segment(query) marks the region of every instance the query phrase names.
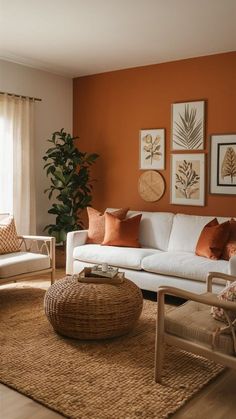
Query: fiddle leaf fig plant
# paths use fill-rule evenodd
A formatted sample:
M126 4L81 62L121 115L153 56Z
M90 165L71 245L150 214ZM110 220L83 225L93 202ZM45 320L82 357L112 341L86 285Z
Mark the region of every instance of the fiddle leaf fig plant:
M52 185L43 192L48 194L49 200L54 196L56 201L47 212L56 216L55 224L49 224L44 229L51 235L55 237L57 243L65 243L67 233L76 230L83 228L83 223L81 219L81 213L84 208L90 205L92 198L93 179L91 179L90 168L98 158L98 154L82 152L76 147L75 142L79 137L73 137L62 129L59 131L54 132L48 141L53 145L47 150L43 159L45 162L44 168L48 177L49 177Z

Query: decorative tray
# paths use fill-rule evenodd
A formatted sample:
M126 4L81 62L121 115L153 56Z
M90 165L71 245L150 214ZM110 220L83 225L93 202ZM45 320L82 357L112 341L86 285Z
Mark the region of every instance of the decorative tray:
M77 275L75 275L79 282L90 283L98 283L115 284L119 284L123 282L124 280L124 273L120 272L118 272L118 269L113 270L111 269L105 272L96 269L90 268L84 268L84 270Z

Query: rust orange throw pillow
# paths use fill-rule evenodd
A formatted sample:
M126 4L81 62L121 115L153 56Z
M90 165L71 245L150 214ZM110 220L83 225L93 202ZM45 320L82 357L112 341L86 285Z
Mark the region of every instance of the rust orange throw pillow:
M230 232L230 225L229 221L219 224L216 218L206 224L201 233L197 244L195 253L199 256L201 256L212 259L220 259L225 245L228 240Z
M140 247L139 238L139 227L142 215L142 214L137 215L133 217L124 220L120 220L112 214L105 213L105 236L102 245L114 246L131 247Z
M87 243L94 244L101 244L104 238L105 232L105 214L103 214L91 207L87 207L87 211L89 220L88 234ZM129 209L127 208L116 210L112 212L113 216L118 218L119 219L125 219L127 213Z
M236 220L232 218L230 221L230 231L229 238L226 245L225 246L223 252L222 259L227 260L229 260L231 256L236 255Z

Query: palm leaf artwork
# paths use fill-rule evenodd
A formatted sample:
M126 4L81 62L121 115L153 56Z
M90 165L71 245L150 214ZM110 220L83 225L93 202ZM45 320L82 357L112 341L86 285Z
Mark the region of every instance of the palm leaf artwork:
M184 159L182 163L178 165L178 169L176 174L175 187L175 188L184 198L189 199L194 199L193 194L194 194L199 191L199 183L200 177L198 173L193 168L193 162L185 160Z
M231 181L231 185L234 181L234 178L236 178L236 153L233 147L227 147L224 157L221 167L221 176L224 180L224 178L229 176Z
M192 106L190 108L189 104L186 104L183 114L179 113L180 122L174 121L174 129L173 142L177 145L183 149L193 150L194 149L199 149L203 144L203 135L202 131L203 123L202 119L197 120L197 108Z
M150 160L150 164L152 165L153 164L153 160L158 160L161 158L162 154L161 150L160 152L161 147L160 142L160 136L157 135L154 139L151 134L148 134L143 137L143 140L145 144L143 147L143 148L145 155L145 160Z

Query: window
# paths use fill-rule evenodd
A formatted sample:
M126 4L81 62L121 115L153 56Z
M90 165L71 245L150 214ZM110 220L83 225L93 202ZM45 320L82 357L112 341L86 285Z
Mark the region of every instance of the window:
M13 138L12 140L10 121L3 114L3 106L0 106L0 213L13 213Z
M10 213L14 215L18 234L35 234L35 204L34 167L33 158L33 111L34 105L33 101L28 98L17 97L6 94L0 94L0 213Z

